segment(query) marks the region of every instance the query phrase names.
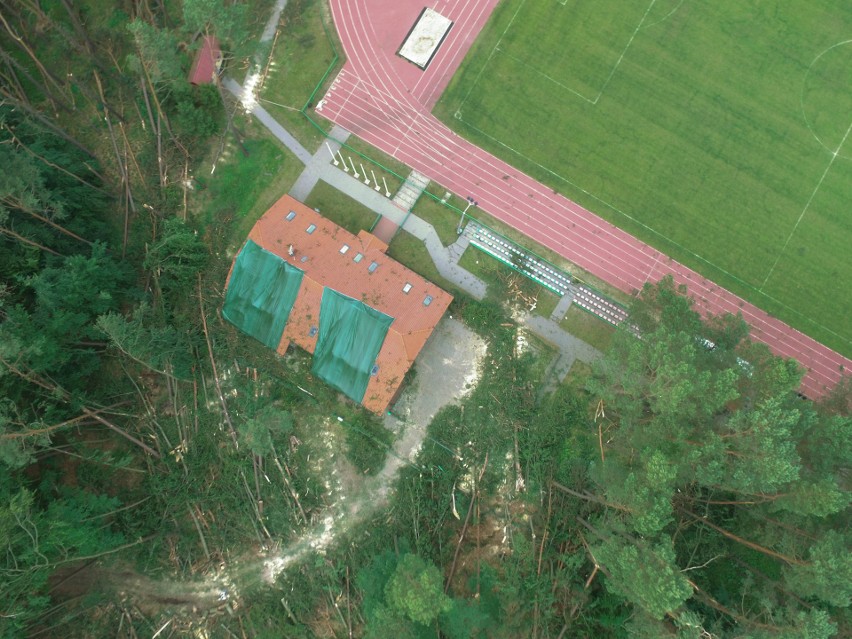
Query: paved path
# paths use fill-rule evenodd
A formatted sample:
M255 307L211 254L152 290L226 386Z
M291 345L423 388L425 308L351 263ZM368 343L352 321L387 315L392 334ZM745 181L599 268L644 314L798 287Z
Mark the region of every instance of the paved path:
M335 126L331 133L334 138L327 141L307 162L302 161L307 165L291 189L289 194L298 200L304 202L325 171L331 166L331 156L339 151L342 144L349 138L349 133L339 126ZM293 149L286 141L288 148Z
M453 28L425 72L395 54L422 7L421 0L330 0L334 21L348 59L322 102L321 114L460 196L475 195L482 209L594 275L628 293L671 274L677 284L686 284L701 314L741 313L751 327L752 338L768 345L778 355L797 359L807 370L801 390L815 399L837 383L843 371L852 370L852 361L794 329L653 248L641 242L455 134L429 112L499 0L438 0L435 8L453 21Z
M431 224L401 209L384 195L338 168L332 162L332 154L338 150L340 144L330 139L331 153L324 142L313 156L263 108L255 103L252 112L281 142L306 165L289 194L304 202L318 181L322 180L372 210L391 220L424 243L439 274L476 299L482 299L488 290L486 284L457 264L469 242L469 238L463 234L452 246L444 247ZM553 377L561 382L576 359L589 363L602 354L589 345L564 331L555 320L527 314L522 316L521 321L528 329L558 349L559 353L553 367ZM242 97L242 87L229 77L222 84L238 98ZM350 134L338 125L331 133L335 140L345 141Z
M288 0L276 0L276 2L271 15L260 38L260 42L266 42L272 40L279 24L281 14L286 7Z
M252 112L279 140L306 165L289 194L303 202L320 179L371 210L388 218L408 232L423 241L439 273L476 299L482 299L486 292L486 284L457 265L458 255L450 248L444 247L433 227L428 223L396 206L381 191L377 191L333 165L329 151L324 142L313 156L261 106L254 103ZM349 133L338 126L332 132L336 139L329 140L335 153L340 145L336 140L345 141ZM226 78L222 84L238 98L242 98L242 88L234 79Z
M535 334L558 349L558 354L551 366L549 377L551 381L545 391L551 390L564 379L577 359L588 364L601 357L602 353L585 342L565 331L553 320L529 313L523 313L519 319L520 323Z

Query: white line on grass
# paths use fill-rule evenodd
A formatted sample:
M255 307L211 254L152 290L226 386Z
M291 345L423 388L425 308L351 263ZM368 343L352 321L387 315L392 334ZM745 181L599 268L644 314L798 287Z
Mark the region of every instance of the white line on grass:
M685 247L662 233L651 227L605 200L545 166L539 163L461 118L459 118L464 124L499 145L546 172L604 205L606 207L660 238L675 247L711 267L740 284L753 290L758 290L752 285L700 255Z
M744 287L754 292L815 327L829 333L846 344L852 345L852 340L829 328L807 315L731 273L725 269L682 245L651 227L645 224L598 196L574 183L570 180L532 159L459 117L462 123L523 159L550 174L605 206L659 237L666 242L707 265ZM660 262L657 256L655 266Z
M495 45L486 61L482 67L471 85L469 90L455 112L456 117L460 119L461 117L462 110L472 92L479 82L480 78L485 70L488 66L493 56L498 50L498 45Z
M518 9L509 24L492 51L470 90L456 112L456 117L460 118L462 111L462 107L478 82L480 77L496 52L503 54L525 66L544 78L585 101L593 105L597 104L620 65L637 34L641 29L655 25L665 20L677 11L683 3L683 0L668 14L660 20L649 25L644 24L657 0L651 0L642 17L627 42L618 59L613 66L595 97L591 98L558 81L528 62L511 54L506 50L500 48L500 44L514 21L523 4Z
M499 49L499 52L522 65L530 69L547 80L567 91L572 93L587 102L593 105L596 103L596 100L591 99L568 86L558 81L547 74L539 70L527 62L513 55L502 49Z
M811 204L838 155L842 147L852 130L852 122L850 125L836 149L832 153L831 158L828 164L800 214L793 228L761 285L760 290L764 287L771 276L784 253L804 216Z
M522 0L522 1L518 8L492 50L488 58L471 85L470 89L459 106L456 111L456 118L461 119L462 108L477 85L483 73L490 62L493 56L499 49L499 47L503 39L508 32L527 0Z
M820 53L813 59L805 73L800 94L800 106L803 118L805 122L806 126L818 143L831 153L835 153L817 134L810 122L805 111L805 90L808 79L815 64L827 53L838 47L852 43L852 39L848 39L837 43L827 48Z
M611 70L609 75L602 86L597 96L594 100L593 104L597 104L622 61L627 51L631 45L637 34L642 27L644 22L657 0L651 0L651 1L643 16L624 48L616 63Z
M680 0L680 2L667 14L657 21L644 26L644 28L649 28L660 24L665 21L680 9L683 4L685 0Z

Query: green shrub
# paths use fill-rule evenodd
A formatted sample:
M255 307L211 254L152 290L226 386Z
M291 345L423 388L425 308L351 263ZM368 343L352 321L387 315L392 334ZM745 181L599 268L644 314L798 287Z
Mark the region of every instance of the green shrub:
M361 414L343 422L346 435L347 455L350 462L362 473L372 475L376 474L382 466L393 439L393 434L385 428L378 417Z

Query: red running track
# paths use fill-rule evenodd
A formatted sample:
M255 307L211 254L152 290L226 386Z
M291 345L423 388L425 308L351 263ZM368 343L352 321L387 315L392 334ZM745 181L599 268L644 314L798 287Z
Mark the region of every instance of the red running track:
M741 313L750 326L752 338L768 345L775 354L798 360L807 370L800 390L811 398L818 398L839 381L842 371L852 370L852 361L835 352L612 225L455 134L429 113L499 0L439 0L431 7L455 23L425 72L395 54L423 7L423 0L330 0L334 21L348 59L319 106L317 112L461 196L473 195L482 209L594 275L628 293L671 273L677 283L687 284L699 313Z

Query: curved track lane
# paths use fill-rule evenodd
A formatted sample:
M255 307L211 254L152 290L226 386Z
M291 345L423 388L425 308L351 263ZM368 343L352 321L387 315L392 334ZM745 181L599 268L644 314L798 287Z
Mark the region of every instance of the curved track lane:
M852 362L616 227L455 134L429 113L499 0L438 0L432 8L453 20L453 26L429 67L424 72L395 54L424 5L421 0L330 0L334 21L348 59L324 98L320 113L386 153L426 175L460 196L474 195L481 209L628 294L671 273L677 283L686 284L700 313L741 313L752 329L752 338L768 345L776 354L797 359L806 369L801 391L816 399L840 380L841 372L852 370Z

